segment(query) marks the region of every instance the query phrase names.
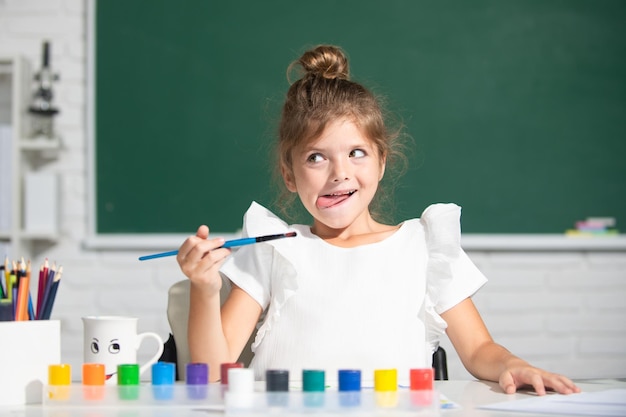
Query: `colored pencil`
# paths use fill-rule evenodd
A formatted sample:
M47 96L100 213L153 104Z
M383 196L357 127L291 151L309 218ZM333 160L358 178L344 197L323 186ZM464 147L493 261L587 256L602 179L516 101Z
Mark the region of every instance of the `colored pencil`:
M6 289L5 291L5 287L4 280L0 280L1 281L0 284L0 298L8 298L8 295L5 295ZM4 265L0 265L0 271L2 271L1 275L4 276L4 269L5 269ZM8 286L7 284L7 288L8 290Z
M12 291L12 297L11 301L12 305L13 319L14 321L18 320L17 315L17 308L18 290L16 286L13 286Z
M58 271L55 275L51 286L50 287L50 291L45 301L44 305L42 309L42 317L41 319L45 320L49 320L56 296L59 284L62 276L62 271L63 269L61 265Z
M30 283L30 272L24 269L23 259L20 264L20 268L18 271L18 289L16 309L16 321L21 321L28 320L28 302Z
M28 300L27 319L30 320L35 320L36 316L36 315L32 298L30 292L29 293Z
M35 313L31 294L30 287L30 282L32 281L31 264L31 260L27 260L26 275L28 279L27 296L27 301L26 310L23 319L26 320L35 320Z
M37 316L37 319L43 319L43 310L48 298L49 298L51 289L56 272L56 263L53 262L52 266L49 269L46 280L46 284L44 289L41 310Z
M16 313L17 301L18 286L17 275L17 267L15 261L12 262L12 267L9 280L10 280L11 292L11 299L13 307L13 319L15 320L17 319L15 313Z
M47 280L49 270L49 266L48 259L46 258L43 265L40 268L38 287L37 300L36 317L39 317L41 313L41 310L44 298Z
M289 232L287 233L278 234L255 237L243 238L226 241L220 248L227 248L246 245L267 241L291 237L295 237L297 232ZM174 256L178 254L178 250L170 251L148 255L143 256L139 257L139 260L142 261L163 257Z
M5 256L4 267L4 276L6 284L6 294L7 298L11 299L12 295L11 285L10 278L10 272L8 256Z

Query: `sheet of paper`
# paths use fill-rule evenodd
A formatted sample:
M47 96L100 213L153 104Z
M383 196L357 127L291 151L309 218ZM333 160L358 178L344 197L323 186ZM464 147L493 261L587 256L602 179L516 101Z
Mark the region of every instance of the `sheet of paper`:
M478 407L484 409L536 413L602 417L621 417L626 416L626 389L612 389L603 391L566 395L551 395L515 401L510 401L487 405Z

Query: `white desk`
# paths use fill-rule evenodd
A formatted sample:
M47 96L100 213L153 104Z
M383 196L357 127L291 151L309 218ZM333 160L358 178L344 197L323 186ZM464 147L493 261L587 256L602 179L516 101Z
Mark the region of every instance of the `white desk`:
M538 397L532 392L520 392L510 395L504 394L497 383L478 381L436 381L436 389L450 400L460 405L461 409L442 410L441 417L465 416L480 417L520 417L532 415L527 413L496 411L480 409L476 407L508 401L520 400ZM626 380L596 380L576 381L577 385L585 392L597 392L617 388L626 389ZM533 413L532 416L557 416L554 414L539 414Z
M462 407L457 409L441 410L440 417L468 416L475 417L522 417L532 415L527 413L484 410L476 407L507 401L513 401L537 397L532 392L523 392L510 395L504 394L496 383L477 381L436 381L436 389L451 401ZM210 410L199 407L194 409L171 406L137 408L139 407L100 408L96 409L82 408L65 408L55 407L45 408L40 405L28 405L24 406L0 407L0 416L5 417L71 417L78 416L101 417L141 417L148 416L153 417L218 416L224 414L219 411ZM584 392L597 392L617 388L626 389L626 380L587 380L577 382ZM378 410L370 415L382 416L393 416L394 413L382 413ZM554 414L539 414L533 413L532 416L557 416ZM341 416L355 416L364 414L342 413ZM395 414L406 416L411 414L404 412ZM323 416L328 414L314 414Z

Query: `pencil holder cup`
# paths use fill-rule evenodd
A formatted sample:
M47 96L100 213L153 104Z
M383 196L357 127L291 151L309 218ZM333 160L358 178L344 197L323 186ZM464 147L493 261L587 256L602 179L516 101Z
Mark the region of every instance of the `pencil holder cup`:
M50 364L56 364L60 362L61 352L60 337L60 322L56 320L39 320L37 321L24 321L0 322L0 406L8 405L31 404L41 403L44 386L48 383L48 368Z
M99 363L105 365L106 385L117 385L117 376L118 364L137 364L137 353L144 339L153 338L157 343L157 352L146 362L140 366L139 372L142 374L157 362L163 352L163 340L158 334L150 332L137 333L138 318L117 316L88 316L82 318L84 334L84 363Z

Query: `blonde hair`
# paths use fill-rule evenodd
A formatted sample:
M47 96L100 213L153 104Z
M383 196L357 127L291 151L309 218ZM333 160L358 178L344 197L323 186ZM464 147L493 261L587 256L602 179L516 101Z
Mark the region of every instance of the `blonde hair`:
M289 65L287 71L288 81L295 70L300 70L300 78L291 84L286 95L279 124L277 151L278 160L277 167L292 172L292 153L295 148L305 145L316 139L321 135L328 124L339 119L350 119L367 138L371 140L378 151L381 163L386 159L387 169L398 159L402 162L402 172L407 163L399 141L401 126L391 132L387 127L380 100L370 91L362 85L350 80L349 65L346 54L339 47L330 45L320 45L307 51L298 59ZM294 194L288 192L283 186L283 192L278 196L277 205L285 217L290 217L289 211L295 198ZM380 187L371 210L375 216L377 203L385 193Z

